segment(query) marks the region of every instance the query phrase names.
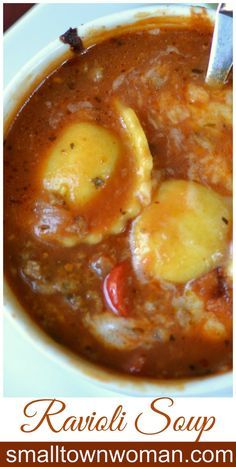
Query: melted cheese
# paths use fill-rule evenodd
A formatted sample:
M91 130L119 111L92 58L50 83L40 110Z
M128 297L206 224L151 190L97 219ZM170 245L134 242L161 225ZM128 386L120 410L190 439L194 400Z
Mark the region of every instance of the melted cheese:
M214 313L210 311L206 311L204 301L195 293L191 289L185 288L183 295L178 297L174 297L174 298L172 303L176 312L176 319L179 324L183 330L185 334L189 334L192 332L196 332L196 328L199 335L205 337L209 340L221 340L226 338L227 334L227 330L224 324Z
M231 218L231 213L228 199L197 183L183 180L171 180L163 183L155 196L152 204L146 208L138 218L134 221L130 239L134 266L138 274L146 279L163 280L178 283L183 283L196 278L204 274L221 263L226 250Z
M102 314L97 315L91 317L89 314L85 317L84 322L88 326L90 331L96 338L99 341L104 345L109 348L120 350L131 350L136 349L140 341L140 334L136 331L137 325L135 320L112 316L111 312L105 312Z

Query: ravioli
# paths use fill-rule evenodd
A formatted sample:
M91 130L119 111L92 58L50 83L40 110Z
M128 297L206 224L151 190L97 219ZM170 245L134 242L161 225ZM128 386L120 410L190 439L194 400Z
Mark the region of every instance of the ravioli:
M117 234L123 231L128 220L133 218L140 213L142 206L149 205L151 198L151 181L152 159L147 140L138 118L133 110L116 100L114 104L114 109L120 122L121 137L116 136L112 131L92 123L86 122L75 123L67 127L62 134L54 144L45 164L43 172L43 186L47 193L51 193L59 197L64 203L63 208L59 206L62 211L66 206L67 212L71 213L71 224L67 222L63 233L63 226L59 225L53 230L37 229L37 233L50 241L55 241L67 246L72 246L80 242L95 244L101 241L107 234ZM75 216L83 216L83 232L74 225ZM47 212L51 212L47 207Z
M151 179L150 175L153 167L153 160L149 148L147 139L136 114L133 109L127 107L122 103L120 101L116 100L115 104L126 131L126 136L134 154L134 164L136 171L135 183L134 188L134 193L144 206L145 205L149 204L151 199Z
M43 182L45 188L50 191L59 194L69 206L81 207L97 195L97 189L103 186L112 175L115 169L116 163L121 151L121 145L119 139L106 129L100 126L90 123L82 122L80 123L75 123L66 128L59 140L55 142L54 146L47 161Z
M152 202L133 223L130 239L134 267L137 273L145 279L162 280L175 283L185 283L202 275L222 263L226 251L228 238L230 233L231 211L229 200L221 196L212 190L194 182L181 180L170 180L162 183Z

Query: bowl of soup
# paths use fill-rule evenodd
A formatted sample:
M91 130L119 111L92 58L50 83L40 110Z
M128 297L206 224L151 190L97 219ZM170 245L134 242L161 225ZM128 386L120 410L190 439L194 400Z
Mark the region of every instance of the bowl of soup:
M41 350L92 381L118 391L136 395L148 395L167 392L173 395L201 395L230 386L232 363L232 261L231 256L232 222L232 76L222 88L208 87L205 82L214 22L214 11L186 6L152 6L113 15L67 31L20 70L5 91L5 132L4 149L5 171L5 239L6 313Z

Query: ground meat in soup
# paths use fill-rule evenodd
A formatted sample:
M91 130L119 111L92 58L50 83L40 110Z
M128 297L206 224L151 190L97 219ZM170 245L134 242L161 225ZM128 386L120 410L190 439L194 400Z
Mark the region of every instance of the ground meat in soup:
M5 141L5 262L8 281L22 304L36 322L57 341L89 360L123 373L156 378L176 378L210 374L230 370L232 363L232 291L230 261L231 221L228 214L232 192L231 164L232 142L232 89L231 78L222 89L208 88L204 81L209 55L212 32L206 24L198 22L190 29L159 28L123 34L103 41L64 63L43 82L14 120ZM150 203L161 203L155 196L160 186L170 188L164 183L179 180L190 182L192 189L201 186L217 199L217 206L223 206L221 239L225 244L210 262L187 280L170 280L157 268L155 277L147 260L142 263L142 255L137 256L132 246L148 238L136 219L149 209ZM75 134L87 135L88 131L104 131L105 148L111 145L112 159L104 158L103 172L93 173L94 166L80 170L89 170L87 183L81 182L81 192L75 186L74 191L53 177L55 158L48 161L52 153L60 150L60 157L70 157L73 164L73 151L77 151L77 140L69 140L63 130L73 126ZM129 109L135 112L142 141L146 138L145 158L139 160L141 170L145 162L145 197L134 172L132 159L135 149L130 142L125 118L133 115ZM124 117L119 118L121 103ZM85 151L89 150L83 135ZM62 172L66 178L66 164ZM138 189L134 197L131 192ZM146 195L149 189L150 200Z

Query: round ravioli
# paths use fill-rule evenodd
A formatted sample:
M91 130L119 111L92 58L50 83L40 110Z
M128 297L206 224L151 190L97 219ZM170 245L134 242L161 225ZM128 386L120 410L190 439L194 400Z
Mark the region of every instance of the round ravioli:
M151 199L151 181L152 159L146 138L137 116L133 110L116 101L114 105L115 114L120 121L120 136L105 128L90 122L73 123L66 128L54 143L44 164L42 176L44 191L48 200L44 199L44 203L37 207L36 214L38 218L36 234L49 241L55 241L70 247L80 242L91 243L98 243L106 235L119 233L123 231L128 220L138 215L142 207L149 204ZM57 223L50 218L54 208L56 213ZM53 209L47 206L53 198Z
M44 187L48 190L57 193L63 197L68 206L82 206L97 195L98 188L103 186L111 176L114 171L117 160L121 152L121 145L117 137L106 129L91 123L86 123L82 122L73 124L66 129L54 146L47 161L43 181Z
M184 283L200 276L222 263L227 246L230 233L231 215L231 208L229 199L221 196L212 190L194 182L181 180L171 180L162 183L151 205L144 209L142 213L133 223L130 239L132 251L133 262L136 272L145 279L162 280L177 283Z

